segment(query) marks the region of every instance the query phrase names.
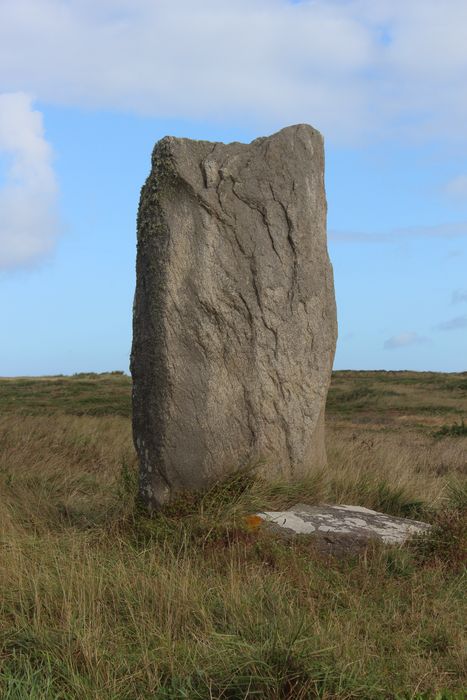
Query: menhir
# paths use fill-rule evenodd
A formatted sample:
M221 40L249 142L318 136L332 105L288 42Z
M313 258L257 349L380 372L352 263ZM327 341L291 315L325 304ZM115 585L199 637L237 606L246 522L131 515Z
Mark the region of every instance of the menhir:
M327 252L323 141L320 133L307 125L296 125L248 144L225 144L166 137L155 145L151 172L142 190L138 218L137 286L135 294L131 367L133 379L133 432L140 463L140 497L151 511L181 492L199 490L240 467L260 462L263 476L297 479L326 464L324 437L324 412L336 343L337 329L332 269Z

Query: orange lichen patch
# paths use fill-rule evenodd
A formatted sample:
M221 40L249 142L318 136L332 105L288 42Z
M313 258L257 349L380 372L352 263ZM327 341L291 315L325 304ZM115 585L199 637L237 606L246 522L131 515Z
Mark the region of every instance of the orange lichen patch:
M245 522L247 527L252 530L257 529L263 523L263 519L260 516L256 515L249 515L245 517Z

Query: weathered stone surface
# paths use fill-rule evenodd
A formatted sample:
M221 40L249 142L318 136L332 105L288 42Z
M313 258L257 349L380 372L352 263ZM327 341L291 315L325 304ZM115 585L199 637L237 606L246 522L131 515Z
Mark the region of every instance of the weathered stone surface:
M312 465L325 465L324 410L335 348L337 330L332 270L327 253L323 142L320 134L308 125L297 125L248 144L226 144L167 137L156 144L153 154L152 170L142 191L138 219L137 287L135 296L132 360L134 438L140 461L140 494L150 509L158 506L178 492L200 488L236 467L263 458L263 472L293 478L307 473Z
M271 527L285 536L302 535L309 535L316 539L317 547L324 551L341 553L347 551L354 552L374 539L387 544L402 544L412 535L424 533L430 529L430 525L419 521L391 516L362 507L346 505L335 505L311 506L304 504L297 504L286 511L277 511L258 513L257 515Z

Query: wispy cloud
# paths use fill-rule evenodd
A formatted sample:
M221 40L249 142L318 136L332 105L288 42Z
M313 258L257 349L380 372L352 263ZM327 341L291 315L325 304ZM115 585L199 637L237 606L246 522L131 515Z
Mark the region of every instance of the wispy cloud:
M455 200L462 201L467 201L467 174L461 174L451 180L446 184L444 188L444 192L450 197Z
M400 243L403 239L420 238L438 238L449 239L460 237L467 236L467 222L460 222L458 223L441 224L429 226L417 226L393 229L385 232L378 233L351 231L339 231L333 230L329 231L329 238L338 242L388 243L389 242Z
M445 331L449 331L454 330L463 329L467 328L467 314L455 317L447 321L439 323L435 327L436 330Z
M446 259L450 259L450 260L458 258L463 256L464 255L464 251L458 249L454 249L447 252Z
M9 158L5 181L0 189L0 268L8 268L29 263L50 250L56 239L59 229L57 209L57 186L51 162L51 150L44 136L41 113L32 109L30 97L22 93L0 94L0 153Z
M349 139L407 135L410 139L438 136L464 142L467 135L467 92L464 85L467 66L467 43L464 36L467 23L467 4L462 0L349 0L304 0L298 3L285 0L206 0L200 3L189 0L67 0L18 0L0 3L0 83L4 89L34 91L44 102L129 111L158 116L214 119L221 117L260 119L264 129L296 121L309 121L336 139Z
M467 302L467 290L466 290L457 289L452 292L451 302L452 304L456 304L460 303Z
M397 335L391 337L387 339L384 343L384 349L390 350L405 347L422 344L428 342L428 338L421 336L415 332L404 332Z

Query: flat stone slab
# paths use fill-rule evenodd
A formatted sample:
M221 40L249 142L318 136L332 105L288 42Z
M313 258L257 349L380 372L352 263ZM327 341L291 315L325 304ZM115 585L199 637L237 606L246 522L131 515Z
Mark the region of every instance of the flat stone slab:
M311 506L299 503L286 511L274 511L258 513L257 516L285 536L302 535L311 535L330 546L326 549L341 548L346 548L345 544L349 545L349 549L357 549L373 540L395 545L402 544L413 535L427 532L431 526L424 522L396 517L358 506L346 505L333 505Z

